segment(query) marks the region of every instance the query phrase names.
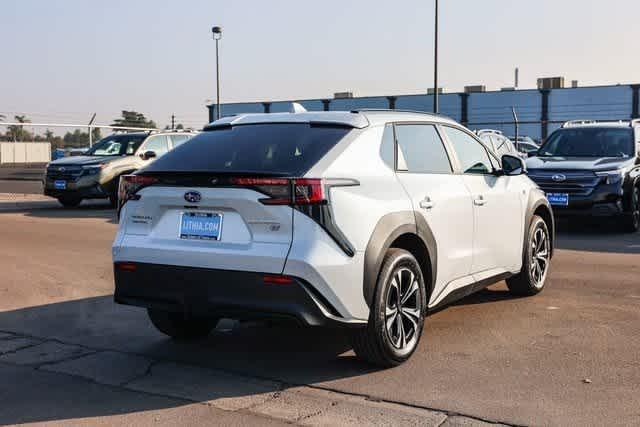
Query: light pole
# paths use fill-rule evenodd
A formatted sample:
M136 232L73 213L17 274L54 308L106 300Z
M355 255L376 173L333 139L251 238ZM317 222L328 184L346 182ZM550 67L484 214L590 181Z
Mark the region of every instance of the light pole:
M222 36L222 27L218 26L214 26L212 29L212 36L216 43L216 89L217 93L216 104L216 113L217 119L221 119L220 102L220 88L219 65L219 41Z
M435 44L434 53L434 93L433 112L437 114L439 112L438 85L438 27L439 21L438 16L439 10L438 12L439 1L435 0L435 35L434 40Z

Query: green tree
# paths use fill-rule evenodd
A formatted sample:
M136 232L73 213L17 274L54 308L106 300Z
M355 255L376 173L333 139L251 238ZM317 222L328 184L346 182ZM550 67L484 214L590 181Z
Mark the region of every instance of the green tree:
M45 137L46 141L50 141L54 138L54 134L50 129L46 129L45 133Z
M7 127L7 131L6 135L7 139L15 141L23 141L33 138L32 134L24 129L24 126L20 125L12 125ZM24 115L15 115L14 118L16 122L21 123L28 123L31 121Z
M75 148L87 146L89 138L88 132L84 132L79 129L75 129L73 133L72 132L68 132L64 135L63 139L65 147Z
M111 126L127 127L142 128L157 128L156 124L153 120L149 120L141 113L134 111L129 111L123 110L121 113L122 117L115 119Z
M92 128L92 139L94 143L102 139L101 129L99 128Z

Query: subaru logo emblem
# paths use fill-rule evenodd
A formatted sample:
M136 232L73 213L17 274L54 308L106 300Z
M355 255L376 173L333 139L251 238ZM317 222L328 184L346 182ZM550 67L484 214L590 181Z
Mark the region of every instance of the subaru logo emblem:
M562 182L566 181L567 177L565 175L561 174L557 174L552 176L552 180L556 182Z
M184 194L184 198L187 202L192 203L197 203L201 201L201 195L199 192L195 191L190 191Z

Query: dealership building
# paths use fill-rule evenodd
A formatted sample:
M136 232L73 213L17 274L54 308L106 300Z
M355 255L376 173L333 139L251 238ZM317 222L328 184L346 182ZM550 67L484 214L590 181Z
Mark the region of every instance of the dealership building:
M640 84L580 87L574 81L571 88L564 88L564 78L546 78L538 80L538 89L517 90L513 88L506 88L499 91L486 91L483 86L468 86L463 93L442 93L439 97L440 113L466 125L471 129L490 128L500 130L509 135L515 134L514 111L518 119L520 135L527 135L537 140L545 138L565 121L582 119L597 120L627 120L640 117ZM361 109L393 109L432 112L434 96L430 93L424 94L354 97L349 93L341 93L327 99L313 99L231 103L221 104L221 117L247 113L271 113L288 111L292 102L297 102L310 111L349 111ZM208 105L210 122L216 117L216 104Z

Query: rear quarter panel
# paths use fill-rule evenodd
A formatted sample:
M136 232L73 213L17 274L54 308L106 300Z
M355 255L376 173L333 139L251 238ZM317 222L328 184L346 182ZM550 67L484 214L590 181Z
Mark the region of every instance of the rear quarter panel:
M412 210L411 202L393 172L383 161L380 154L380 147L385 126L377 126L363 130L343 149L342 153L325 166L321 160L307 175L311 177L334 178L348 178L357 180L360 185L347 187L333 187L330 192L331 205L336 223L357 251L364 252L375 227L378 222L384 215L393 212ZM335 149L342 149L338 145Z

